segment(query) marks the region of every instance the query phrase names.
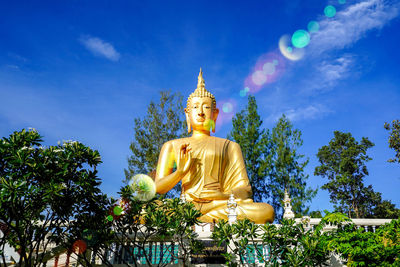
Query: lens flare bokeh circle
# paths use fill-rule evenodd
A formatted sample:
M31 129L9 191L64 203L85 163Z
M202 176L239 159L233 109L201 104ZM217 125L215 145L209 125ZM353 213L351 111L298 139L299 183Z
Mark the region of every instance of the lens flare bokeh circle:
M318 31L320 27L318 22L314 21L310 21L307 26L307 28L310 33L314 33Z
M292 36L291 41L293 46L297 48L303 48L307 46L309 44L310 40L310 36L308 32L304 30L297 30Z
M259 57L255 65L252 70L246 78L243 85L244 89L240 91L240 96L243 97L249 93L253 94L257 92L262 88L274 82L281 76L284 71L285 65L285 60L276 49L275 51L264 54Z
M279 43L279 48L282 55L288 59L294 61L301 59L304 55L304 48L298 48L294 47L293 49L290 45L291 45L291 39L289 35L284 35L280 38Z
M252 82L253 80L254 84L259 85L259 86L264 84L267 80L267 76L265 75L263 71L259 70L257 71L255 71L252 75Z
M336 12L336 8L334 6L330 5L329 5L324 8L324 12L325 16L329 17L330 18L335 16Z
M240 95L241 97L245 97L250 90L249 87L246 87L242 90L240 90Z
M115 206L113 209L113 211L116 216L120 216L121 215L123 211L122 207L118 206Z
M137 174L131 178L130 183L129 182L133 195L133 197L138 200L143 201L148 201L155 197L156 191L156 187L154 182L152 178L147 175L143 174Z
M274 73L275 71L275 64L272 62L266 62L263 66L263 72L268 75L270 75Z
M222 108L224 113L228 113L232 112L233 108L233 105L229 102L227 102L223 104L223 108Z

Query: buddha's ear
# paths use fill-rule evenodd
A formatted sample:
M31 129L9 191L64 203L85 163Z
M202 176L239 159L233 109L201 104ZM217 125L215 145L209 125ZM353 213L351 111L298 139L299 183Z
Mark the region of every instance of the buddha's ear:
M215 133L215 127L218 115L219 115L219 109L217 108L215 108L213 112L213 120L214 122L212 126L212 132Z
M191 125L189 115L187 110L186 108L184 109L186 118L188 133L192 132L191 131Z

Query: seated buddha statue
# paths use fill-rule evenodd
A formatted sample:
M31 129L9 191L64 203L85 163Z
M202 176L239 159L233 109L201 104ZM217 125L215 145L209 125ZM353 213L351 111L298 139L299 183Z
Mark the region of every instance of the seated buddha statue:
M252 193L241 150L239 144L226 139L210 136L210 131L215 132L215 124L219 111L216 107L215 97L205 89L205 83L200 69L197 88L188 98L185 112L189 133L193 130L192 136L168 141L163 146L160 153L157 167L155 181L157 193L164 194L173 188L177 183L182 182L182 193L187 201L191 201L202 214L199 221L206 222L213 222L223 219L228 220L227 201L232 193L237 203L236 211L237 219L248 219L259 224L274 221L274 211L271 205L264 203L255 203L252 199Z

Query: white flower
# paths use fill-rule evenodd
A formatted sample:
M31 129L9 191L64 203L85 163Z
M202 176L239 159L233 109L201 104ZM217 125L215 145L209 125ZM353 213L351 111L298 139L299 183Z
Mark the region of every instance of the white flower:
M79 143L77 141L69 140L64 140L63 142L63 146L74 145L72 144Z

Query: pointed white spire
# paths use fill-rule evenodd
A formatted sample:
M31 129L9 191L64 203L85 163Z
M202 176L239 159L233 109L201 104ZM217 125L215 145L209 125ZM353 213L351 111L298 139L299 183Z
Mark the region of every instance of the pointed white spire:
M228 220L231 224L236 222L237 218L237 214L236 210L237 204L234 197L233 192L232 194L231 192L230 197L227 202L228 214Z
M292 211L291 200L289 196L289 194L286 188L285 187L284 200L283 198L284 207L284 211L283 218L288 219L293 219L295 216L294 212Z

